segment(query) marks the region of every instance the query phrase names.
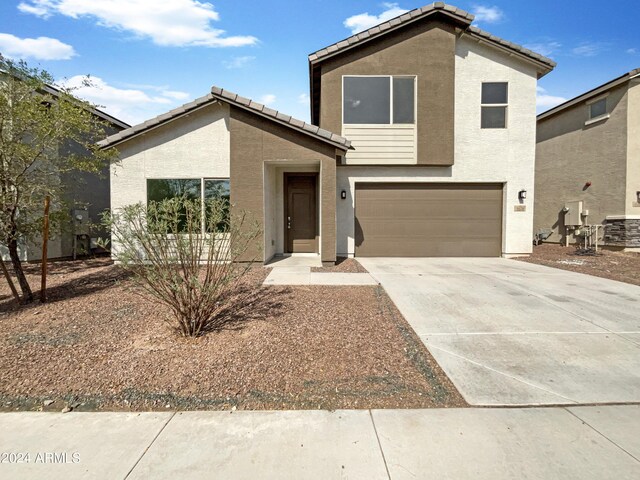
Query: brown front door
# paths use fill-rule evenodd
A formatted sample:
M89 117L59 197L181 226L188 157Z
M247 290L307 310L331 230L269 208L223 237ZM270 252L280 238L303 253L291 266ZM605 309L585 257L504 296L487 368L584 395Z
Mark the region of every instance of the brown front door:
M285 174L285 233L287 253L317 253L317 226L316 184L317 174Z

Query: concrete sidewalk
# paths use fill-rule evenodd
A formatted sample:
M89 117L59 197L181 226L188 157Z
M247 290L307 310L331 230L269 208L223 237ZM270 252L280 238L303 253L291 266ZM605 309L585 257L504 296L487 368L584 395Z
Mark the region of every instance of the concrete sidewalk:
M0 453L29 454L29 463L15 463L16 456L3 456L0 465L0 478L23 479L39 478L56 479L201 479L400 479L433 478L504 480L518 478L570 479L640 479L640 405L599 407L397 410L244 412L124 413L0 413Z

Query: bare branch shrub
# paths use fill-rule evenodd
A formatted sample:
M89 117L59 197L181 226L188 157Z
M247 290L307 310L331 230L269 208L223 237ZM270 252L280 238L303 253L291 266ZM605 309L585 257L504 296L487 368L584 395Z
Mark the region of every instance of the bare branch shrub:
M246 289L243 279L256 259L255 241L260 236L260 229L257 223L250 222L245 213L230 213L228 199L214 198L206 201L203 209L201 200L182 197L167 199L145 205L141 203L128 206L105 216L105 224L111 230L114 259L126 270L132 273L133 279L151 297L171 308L176 323L171 323L182 335L195 337L217 325L220 316L229 316L229 303L235 301ZM246 255L255 250L255 256L247 260Z

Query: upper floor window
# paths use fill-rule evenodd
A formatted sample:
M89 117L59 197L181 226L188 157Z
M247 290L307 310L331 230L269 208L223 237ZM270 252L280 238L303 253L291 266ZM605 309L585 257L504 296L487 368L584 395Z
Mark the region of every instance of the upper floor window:
M413 124L415 120L415 76L344 76L343 81L343 124L373 124L377 125L394 124Z
M506 128L508 99L508 86L507 82L488 82L482 83L481 102L481 128Z
M594 119L603 116L607 113L607 108L606 98L601 99L594 102L589 105L589 119Z

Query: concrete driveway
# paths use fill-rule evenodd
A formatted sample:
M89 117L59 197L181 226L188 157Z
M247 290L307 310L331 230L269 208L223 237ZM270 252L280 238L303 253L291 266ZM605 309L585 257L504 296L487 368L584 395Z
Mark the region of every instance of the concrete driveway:
M383 286L397 306L468 402L474 405L526 405L640 402L640 287L576 273L505 259L448 259L364 258L358 260Z

